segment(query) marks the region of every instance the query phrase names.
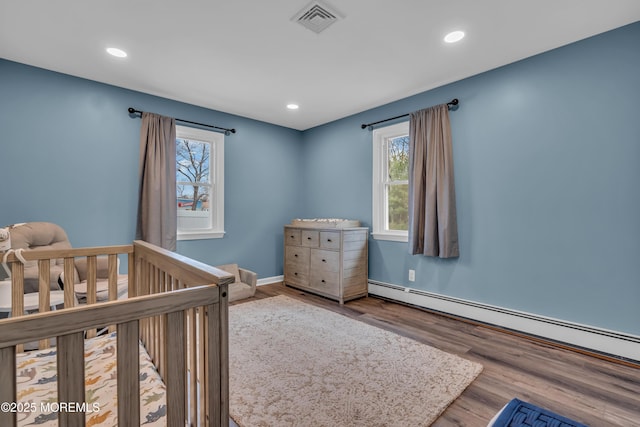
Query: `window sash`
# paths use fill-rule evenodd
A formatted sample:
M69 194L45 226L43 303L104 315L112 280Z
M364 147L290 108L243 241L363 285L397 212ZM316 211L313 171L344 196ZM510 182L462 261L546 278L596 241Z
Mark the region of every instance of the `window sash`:
M176 183L177 185L188 186L206 187L211 188L215 185L214 184L209 182L200 181L196 182L184 181L177 181Z
M176 186L198 187L208 194L209 207L193 211L182 209L178 210L179 225L178 230L178 240L188 240L224 237L224 135L207 130L180 126L176 126L176 140L185 140L209 145L209 151L209 172L207 177L201 177L202 181L186 181L178 173L176 177Z
M373 149L373 212L373 238L378 239L404 242L408 242L408 230L389 229L389 215L390 211L389 200L390 187L402 185L408 185L408 180L403 180L391 179L389 172L390 163L390 157L389 146L392 140L399 137L407 136L409 131L408 122L397 124L374 130L373 141L374 144Z

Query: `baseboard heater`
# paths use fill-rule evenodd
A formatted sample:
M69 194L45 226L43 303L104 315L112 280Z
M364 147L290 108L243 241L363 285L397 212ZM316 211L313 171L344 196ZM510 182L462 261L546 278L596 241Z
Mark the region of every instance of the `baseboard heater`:
M425 291L377 281L368 280L369 294L397 301L473 321L502 328L587 351L636 364L640 363L640 337L628 334L565 321L457 298L447 296Z

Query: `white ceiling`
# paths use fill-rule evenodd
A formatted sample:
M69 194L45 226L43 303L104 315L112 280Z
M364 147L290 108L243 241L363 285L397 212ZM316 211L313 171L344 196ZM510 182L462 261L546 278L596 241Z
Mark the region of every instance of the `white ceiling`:
M318 35L291 20L310 0L0 0L0 57L19 62L292 128L302 130L375 107L627 24L640 20L640 0L325 0L345 17ZM448 45L441 40L448 31L462 29L468 35L458 44ZM125 59L117 59L104 53L109 45L124 49L130 55ZM301 104L298 111L286 110L285 105L291 102Z

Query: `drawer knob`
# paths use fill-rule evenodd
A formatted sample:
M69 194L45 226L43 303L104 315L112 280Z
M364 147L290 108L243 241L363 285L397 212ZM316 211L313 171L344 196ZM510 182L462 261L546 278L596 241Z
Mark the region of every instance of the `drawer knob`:
M298 257L298 254L294 254L294 257Z
M321 281L322 283L326 283L326 282L323 278Z
M292 239L296 237L294 235L290 235L290 239L291 237Z
M327 262L326 259L321 259L323 260L321 261L326 263Z
M295 273L293 274L297 276L299 274L297 272L293 272Z
M332 239L327 239L327 242L332 242Z
M312 238L311 237L307 237L307 240L312 240Z

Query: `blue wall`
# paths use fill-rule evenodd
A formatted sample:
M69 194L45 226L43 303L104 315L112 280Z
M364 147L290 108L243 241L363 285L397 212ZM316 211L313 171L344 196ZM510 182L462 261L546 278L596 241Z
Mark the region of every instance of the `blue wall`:
M237 129L238 133L225 138L225 235L223 239L178 242L178 252L210 264L236 262L259 273L261 277L282 274L282 225L299 215L301 203L299 184L290 177L301 174L301 133L297 131L33 67L0 59L0 225L30 221L47 221L59 224L66 230L74 246L121 244L129 243L134 239L137 204L140 120L129 116L127 107Z
M370 239L369 278L376 280L639 335L640 324L640 130L640 22L622 28L304 132L305 186L305 216L332 216L357 218L371 226L372 135L359 125L460 98L460 108L450 114L453 135L460 249L460 259L445 260L409 255L405 244ZM408 269L416 269L416 282L408 282Z
M180 242L177 251L210 264L237 262L267 277L282 274L282 226L294 217L349 217L371 226L371 194L372 150L371 133L359 125L460 98L460 109L451 113L461 253L460 259L444 260L408 255L405 244L370 240L370 278L466 299L640 335L640 190L640 48L640 22L583 41L319 127L301 132L7 61L0 59L0 224L28 221L53 221L65 227L74 246L125 244L134 238L137 191L139 120L128 117L127 107L239 129L237 134L226 138L225 239ZM407 269L416 269L416 283L407 282Z

